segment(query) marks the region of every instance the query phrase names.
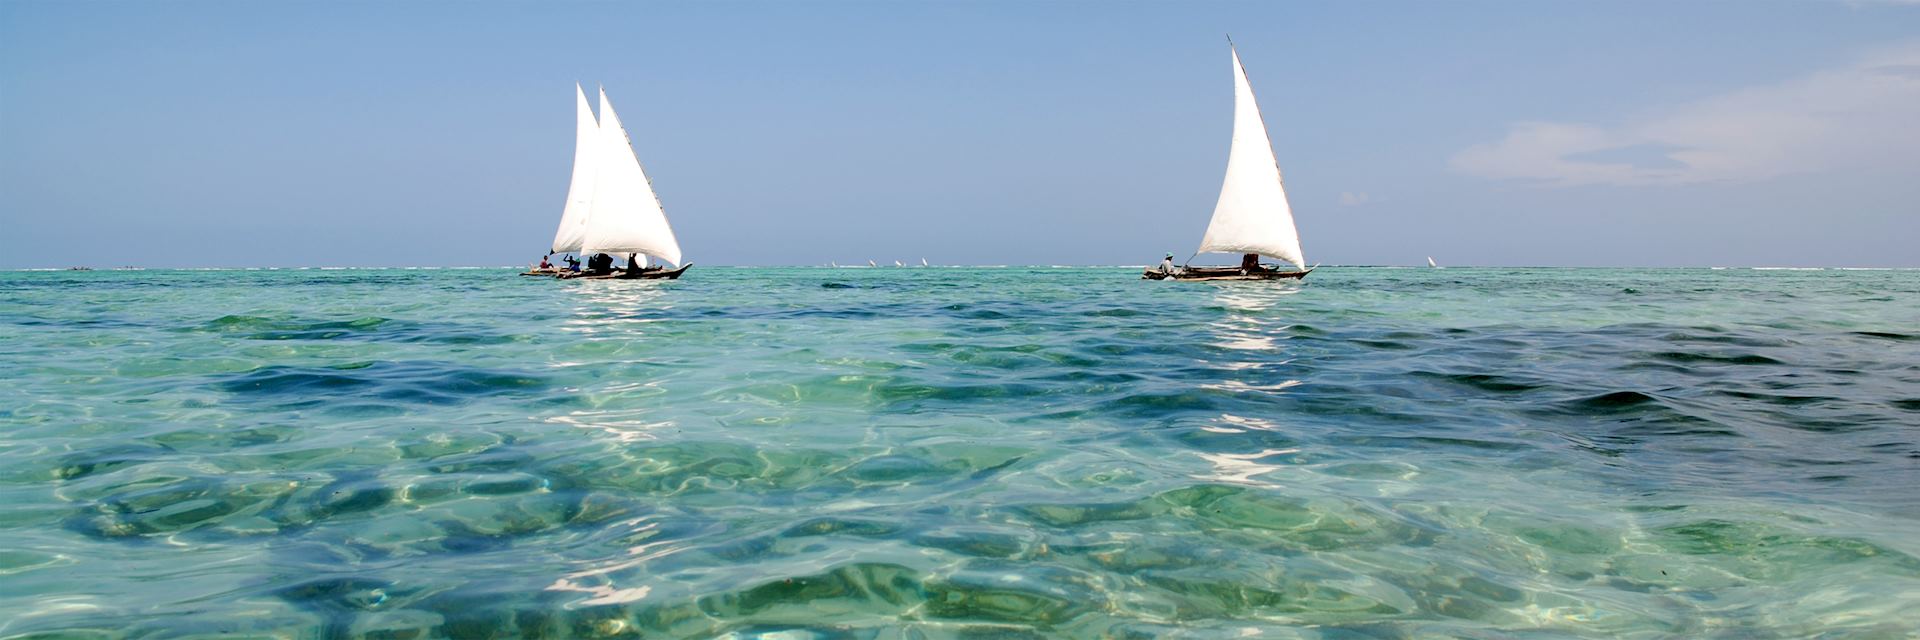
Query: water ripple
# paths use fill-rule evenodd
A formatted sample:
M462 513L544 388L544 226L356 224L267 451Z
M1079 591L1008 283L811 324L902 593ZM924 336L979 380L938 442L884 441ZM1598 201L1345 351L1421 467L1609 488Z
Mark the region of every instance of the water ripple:
M552 282L481 270L22 273L0 277L0 462L0 637L298 636L303 637L1904 637L1920 591L1919 435L1920 281L1913 272L1322 269L1305 285L1144 283L1120 269L711 269L675 282Z

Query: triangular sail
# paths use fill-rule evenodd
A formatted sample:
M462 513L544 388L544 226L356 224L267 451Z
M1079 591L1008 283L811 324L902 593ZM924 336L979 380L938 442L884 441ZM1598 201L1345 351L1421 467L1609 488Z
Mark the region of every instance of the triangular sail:
M617 256L628 254L644 254L678 266L681 261L681 250L655 193L631 146L629 138L603 88L600 92L600 170L589 215L588 230L582 249L583 254L605 253Z
M1235 117L1227 170L1213 215L1198 252L1254 253L1275 258L1306 268L1295 225L1266 129L1240 59L1235 50L1232 56L1235 85Z
M561 221L550 249L552 253L580 252L587 232L587 222L593 199L600 155L598 125L583 90L576 82L577 112L576 143L572 175Z

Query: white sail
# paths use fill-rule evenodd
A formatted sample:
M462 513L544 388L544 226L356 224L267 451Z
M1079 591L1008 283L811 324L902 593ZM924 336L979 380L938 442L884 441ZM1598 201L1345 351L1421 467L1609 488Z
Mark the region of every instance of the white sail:
M576 82L577 112L576 143L572 175L561 221L550 249L552 253L580 252L586 235L588 214L592 204L599 162L598 125L583 90Z
M677 266L681 263L681 250L651 184L631 147L630 140L603 88L600 92L600 168L582 250L586 254L607 253L617 257L636 253L654 257Z
M921 261L922 266L925 267L930 266L927 260L923 257Z
M1438 266L1432 257L1428 256L1426 260L1431 268L1437 268Z
M1227 170L1213 216L1198 252L1254 253L1275 258L1306 268L1295 225L1266 129L1240 59L1235 50L1232 56L1235 85L1235 117Z

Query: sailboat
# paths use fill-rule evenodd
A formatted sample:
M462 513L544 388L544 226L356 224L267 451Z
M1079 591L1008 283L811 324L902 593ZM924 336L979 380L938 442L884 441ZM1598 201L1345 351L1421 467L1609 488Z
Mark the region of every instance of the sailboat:
M923 257L921 260L921 265L922 267L926 267L930 266L927 260Z
M1263 119L1236 48L1229 41L1233 67L1235 92L1233 132L1226 173L1215 209L1197 253L1229 253L1245 255L1240 267L1180 267L1167 272L1149 267L1142 279L1207 280L1262 280L1302 278L1313 269L1306 267L1292 213ZM1292 264L1296 270L1284 270L1259 264L1258 256L1267 256Z
M626 256L639 269L615 269L609 262L586 271L557 273L561 278L617 278L676 279L692 265L682 263L681 250L653 187L631 146L630 139L603 88L599 90L600 116L596 121L582 89L576 84L577 110L576 151L566 204L550 252L588 255ZM678 268L644 266L650 256Z
M1427 262L1430 268L1439 268L1437 264L1431 256L1427 257Z

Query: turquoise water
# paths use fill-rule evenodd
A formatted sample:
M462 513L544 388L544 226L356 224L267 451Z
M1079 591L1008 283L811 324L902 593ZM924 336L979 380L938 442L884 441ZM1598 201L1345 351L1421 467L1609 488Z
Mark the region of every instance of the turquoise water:
M1848 271L1322 268L1304 284L1139 282L1136 268L695 269L681 282L556 282L495 270L14 272L0 279L0 637L704 637L827 638L1064 637L1913 637L1920 615L1920 271Z

